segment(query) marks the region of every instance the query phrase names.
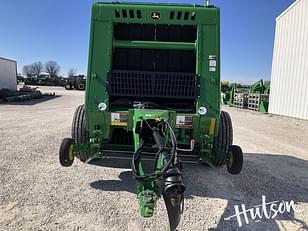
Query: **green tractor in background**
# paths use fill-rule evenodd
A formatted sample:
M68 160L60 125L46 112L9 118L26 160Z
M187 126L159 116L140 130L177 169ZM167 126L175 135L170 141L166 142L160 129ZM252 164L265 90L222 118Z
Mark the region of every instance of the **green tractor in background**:
M79 75L77 76L73 76L69 77L66 81L65 79L65 84L64 86L66 90L70 90L74 89L79 90L85 90L86 84L86 79L84 75Z
M92 8L92 14L88 70L85 99L85 104L78 107L74 115L72 126L72 137L63 139L59 152L61 165L67 167L72 165L75 157L86 163L107 157L132 157L132 174L136 182L136 190L142 217L152 217L157 201L162 195L166 205L171 230L175 230L179 223L183 209L185 187L183 177L183 161L194 160L216 167L225 165L230 174L239 174L242 168L243 156L241 148L233 144L233 132L231 119L228 113L220 110L220 9L211 5L167 4L117 3L95 3ZM154 165L153 169L147 169L141 160L145 158L153 158Z

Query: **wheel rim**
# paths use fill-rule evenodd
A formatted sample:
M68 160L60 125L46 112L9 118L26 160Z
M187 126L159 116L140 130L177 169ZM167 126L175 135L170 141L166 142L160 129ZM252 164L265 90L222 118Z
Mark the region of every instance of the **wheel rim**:
M231 152L229 152L229 156L227 164L227 165L230 169L233 165L234 160L233 153Z
M74 146L73 148L73 144L72 143L69 147L68 154L68 160L71 161L72 161L74 157L73 150Z

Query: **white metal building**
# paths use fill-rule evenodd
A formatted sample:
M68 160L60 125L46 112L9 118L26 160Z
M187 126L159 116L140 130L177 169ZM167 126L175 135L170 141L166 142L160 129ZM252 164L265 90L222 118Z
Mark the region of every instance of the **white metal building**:
M16 61L11 60L0 57L0 90L3 89L8 89L14 91L16 91L17 85L17 72Z
M276 19L275 43L274 47L272 68L271 81L271 89L269 103L269 113L298 118L303 119L308 119L308 0L297 0L279 16Z

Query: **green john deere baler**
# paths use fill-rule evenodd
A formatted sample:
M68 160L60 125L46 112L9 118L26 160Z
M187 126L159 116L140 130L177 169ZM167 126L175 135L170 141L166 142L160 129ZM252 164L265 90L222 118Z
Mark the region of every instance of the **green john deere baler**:
M117 3L97 3L93 5L91 27L89 56L85 103L77 108L72 122L72 138L64 138L60 148L60 163L64 166L71 166L75 156L84 163L108 156L132 157L132 172L136 182L136 188L142 217L149 217L153 215L157 199L162 195L167 207L171 230L176 229L183 211L184 187L181 160L186 161L196 160L214 166L226 165L230 174L237 174L241 171L243 160L241 148L232 144L233 134L231 120L229 114L220 110L220 9L210 5L162 4ZM141 160L145 157L153 157L154 169L146 169Z

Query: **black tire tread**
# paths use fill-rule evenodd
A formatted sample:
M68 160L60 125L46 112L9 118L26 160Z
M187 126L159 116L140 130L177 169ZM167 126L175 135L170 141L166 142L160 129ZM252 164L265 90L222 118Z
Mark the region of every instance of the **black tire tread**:
M232 122L231 118L229 114L226 114L227 123L229 127L229 134L228 132L229 136L229 142L228 147L230 147L233 143L233 129Z
M231 167L227 167L229 173L235 175L240 173L242 169L243 163L243 154L242 150L239 146L235 145L231 145L229 150L232 154L234 159L233 164Z
M83 144L88 142L89 140L89 134L87 130L86 131L86 126L84 105L79 105L81 106L78 106L74 114L72 125L71 134L76 144ZM82 161L84 162L91 157L89 152L87 151L81 151L76 153L76 157Z
M218 135L215 139L214 142L214 150L216 151L220 150L221 151L227 152L230 146L232 145L233 141L233 132L232 123L230 115L226 112L225 111L221 111ZM216 166L221 166L225 164L225 160L222 158L218 156L216 156L213 161L213 165Z
M64 167L70 167L73 163L74 159L72 160L68 160L68 150L71 144L75 144L74 143L73 139L69 138L64 138L61 144L59 152L59 158L60 164Z

